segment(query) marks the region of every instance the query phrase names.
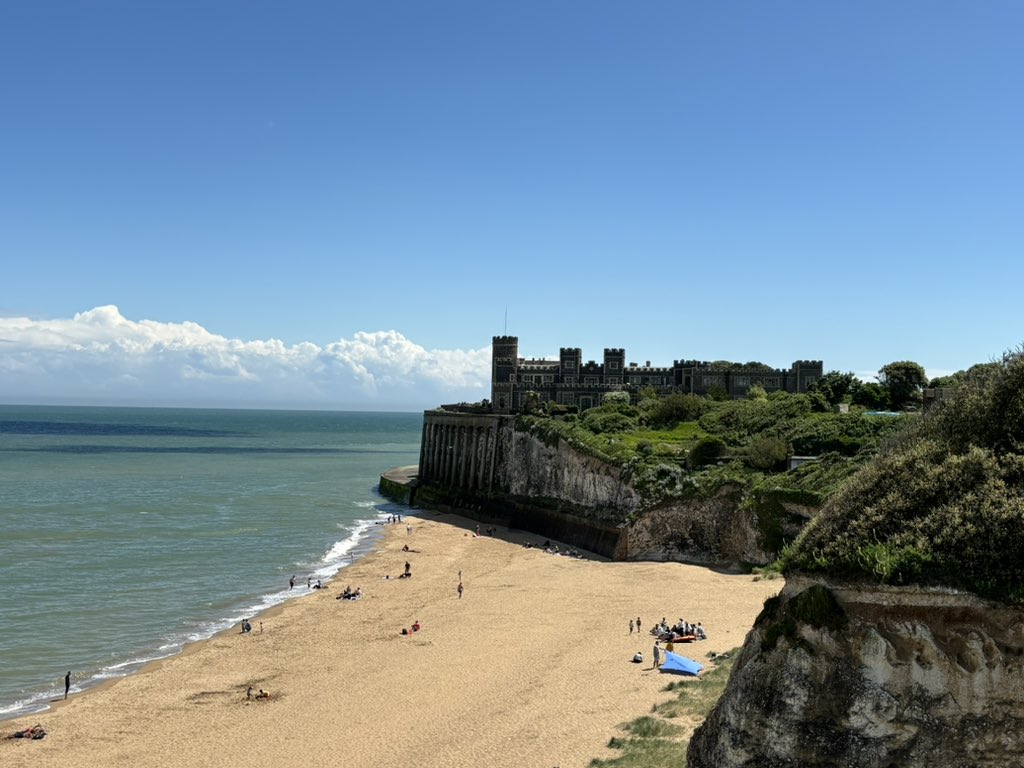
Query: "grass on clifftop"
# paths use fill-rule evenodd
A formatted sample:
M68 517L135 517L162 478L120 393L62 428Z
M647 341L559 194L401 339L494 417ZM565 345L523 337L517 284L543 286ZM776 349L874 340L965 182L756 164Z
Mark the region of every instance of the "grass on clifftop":
M516 428L552 445L560 440L577 450L624 469L638 491L653 505L663 498L713 497L723 485L750 487L766 473L780 480L776 485L828 495L850 471L839 471L833 462L827 478L812 470L796 475L784 472L787 454L842 457L854 467L864 461L883 438L897 430L905 418L880 418L869 416L861 408L845 414L817 411L814 398L780 391L762 399L719 402L689 395L681 396L681 408L664 415L666 400L646 399L635 405L618 401L556 419L537 414L517 418Z
M981 368L949 401L898 433L864 468L842 486L782 558L783 571L816 572L886 584L935 584L964 589L983 596L1019 603L1024 602L1024 350L1005 354L1000 362Z
M652 713L620 726L626 737L612 737L607 746L621 751L621 755L608 759L592 759L589 768L677 768L685 764L689 740L697 726L705 719L724 692L737 650L718 656L718 663L708 669L697 679L683 678L669 683L664 690L677 693L674 697L653 707Z

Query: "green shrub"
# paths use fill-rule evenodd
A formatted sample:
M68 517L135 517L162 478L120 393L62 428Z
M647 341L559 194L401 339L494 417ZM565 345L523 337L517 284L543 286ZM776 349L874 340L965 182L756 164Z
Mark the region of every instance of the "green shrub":
M784 440L777 437L764 437L752 440L747 449L746 460L751 467L760 470L776 469L784 466L789 452L789 444Z
M710 403L703 398L690 394L672 394L656 401L647 418L648 423L655 428L669 428L679 423L698 420L710 407Z
M721 439L714 437L710 437L699 440L689 453L689 461L692 468L702 467L717 462L718 459L725 455L726 447L725 443Z

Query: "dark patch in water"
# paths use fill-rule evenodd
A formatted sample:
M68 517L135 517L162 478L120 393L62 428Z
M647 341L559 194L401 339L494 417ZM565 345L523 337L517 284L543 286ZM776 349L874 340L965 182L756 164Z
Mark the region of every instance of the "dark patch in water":
M214 430L198 429L170 426L159 426L132 424L119 424L76 422L0 420L0 434L45 435L59 436L72 435L116 436L172 436L195 437L234 437L243 436L247 433Z
M119 446L91 445L61 446L57 445L10 449L5 452L33 452L71 454L136 453L171 454L298 454L318 455L407 453L399 450L336 448L291 448L269 447L219 446Z

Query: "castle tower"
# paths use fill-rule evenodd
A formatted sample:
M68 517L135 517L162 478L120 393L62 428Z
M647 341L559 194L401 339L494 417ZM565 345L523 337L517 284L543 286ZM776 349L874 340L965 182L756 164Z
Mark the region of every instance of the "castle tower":
M492 409L498 413L509 413L513 408L515 392L515 384L517 380L519 363L518 350L518 337L512 336L493 336L492 341L492 390L491 397Z
M605 348L603 368L604 384L615 386L623 383L624 370L625 366L625 351L621 348Z

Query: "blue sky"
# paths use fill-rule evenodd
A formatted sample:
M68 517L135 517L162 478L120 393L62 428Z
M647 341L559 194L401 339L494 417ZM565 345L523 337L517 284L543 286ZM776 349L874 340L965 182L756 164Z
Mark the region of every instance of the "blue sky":
M891 360L915 359L933 376L991 359L1020 341L1024 185L1023 6L1017 2L477 2L40 2L0 9L0 77L4 106L0 168L0 401L412 410L488 396L490 337L505 332L519 336L521 355L553 358L561 346L582 347L585 359L600 359L604 347L625 347L629 361L669 365L675 358L758 360L780 367L805 357L866 377Z

